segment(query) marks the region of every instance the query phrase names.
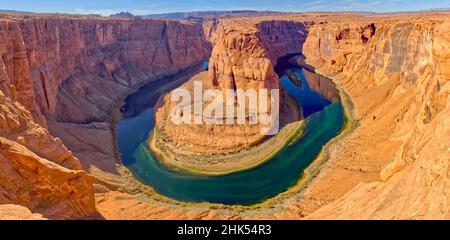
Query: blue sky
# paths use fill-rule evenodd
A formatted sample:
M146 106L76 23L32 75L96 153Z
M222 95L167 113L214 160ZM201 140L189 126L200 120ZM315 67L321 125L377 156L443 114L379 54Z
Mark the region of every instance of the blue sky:
M262 10L285 11L296 11L300 12L313 11L366 11L381 12L402 11L419 10L435 8L450 8L450 0L341 0L69 0L4 0L0 2L0 9L7 10L14 10L40 12L52 12L109 15L121 11L128 11L138 15L153 13L158 13L184 11L232 10Z

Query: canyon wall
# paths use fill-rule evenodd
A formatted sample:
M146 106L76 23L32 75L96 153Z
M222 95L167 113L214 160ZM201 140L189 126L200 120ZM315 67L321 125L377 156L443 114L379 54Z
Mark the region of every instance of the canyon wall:
M243 23L235 20L223 20L217 27L214 40L215 45L211 55L209 67L209 78L212 83L223 88L237 88L246 89L254 87L256 89L265 87L270 89L279 88L279 84L278 77L274 71L275 66L278 58L285 55L295 53L300 53L307 34L307 24L299 22L289 21L273 21L253 22L251 21Z
M88 20L66 19L33 19L20 21L19 26L22 33L29 64L30 77L33 82L35 97L40 109L45 116L55 118L61 121L78 122L104 121L107 111L117 101L117 97L128 93L131 87L143 82L147 82L162 76L177 72L203 60L209 56L210 48L209 43L205 40L201 26L196 24L166 20Z
M70 16L14 15L0 18L0 123L0 153L1 165L0 204L19 204L47 218L88 218L96 215L93 184L94 178L80 169L89 170L94 166L106 166L116 173L111 125L106 122L109 109L134 88L145 83L189 67L206 59L210 55L211 44L205 39L201 25L185 21L157 20L124 20ZM60 138L53 137L47 129L48 124L52 131L63 139L81 160L65 147ZM80 141L96 135L97 140ZM107 153L97 152L99 148L106 149ZM75 128L79 133L72 134Z
M0 61L0 89L5 95L10 96L31 111L36 121L45 127L45 120L39 109L35 100L32 81L30 71L30 67L24 42L23 36L17 21L5 20L0 21L0 34L2 40L0 44L0 54L2 58Z
M341 182L351 182L356 186L343 196L337 199L323 198L332 203L311 214L308 218L347 219L351 218L364 219L416 219L421 218L448 219L450 215L448 200L449 189L450 133L449 121L450 61L449 21L444 18L435 19L429 17L423 18L382 20L378 18L361 20L357 22L334 22L312 27L304 46L305 63L319 72L333 77L337 83L343 87L352 99L355 111L360 117L360 125L346 138L340 144L339 152L333 152L327 166L307 194L324 196L325 190L329 197L333 191L320 183ZM378 178L355 178L356 175L379 172Z
M46 125L42 115L63 121L78 122L88 122L96 120L104 120L106 112L117 99L138 83L150 80L179 71L203 60L209 56L210 46L204 37L201 25L184 22L157 20L134 21L130 20L88 19L45 17L26 17L19 19L7 19L0 22L0 32L2 39L0 50L2 57L0 65L0 87L6 95L14 95L17 100L33 113L34 118L42 125Z

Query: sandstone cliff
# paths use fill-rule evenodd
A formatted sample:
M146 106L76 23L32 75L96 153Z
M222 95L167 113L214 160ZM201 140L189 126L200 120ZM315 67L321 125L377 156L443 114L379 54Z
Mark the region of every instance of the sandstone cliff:
M278 78L274 71L274 67L279 57L294 53L300 53L307 34L307 24L299 22L289 21L269 21L255 22L251 21L242 23L235 20L223 20L217 28L215 35L215 44L211 55L209 69L209 79L216 85L227 88L238 88L247 89L253 87L257 89L262 87L271 88L279 88Z
M81 167L79 162L65 146L59 140L52 137L47 130L34 122L30 112L18 103L11 100L0 91L0 204L16 204L24 206L49 218L80 218L92 216L96 212L92 184L94 180L83 171L79 170Z
M185 21L157 20L115 20L104 18L88 18L72 16L14 15L0 18L0 56L0 123L2 183L0 190L0 204L19 204L50 218L80 218L89 217L95 214L93 182L93 178L80 169L95 171L99 169L116 174L114 141L109 122L94 123L91 121L107 121L108 110L135 87L165 75L174 73L204 60L210 54L210 45L204 37L201 25ZM83 164L65 147L60 139L52 136L47 129L47 119L51 124L52 132L64 139L82 160ZM67 133L69 127L80 130L80 134L71 135ZM99 137L91 143L80 141L93 136ZM102 135L91 134L101 126ZM87 136L81 136L86 132Z
M30 68L30 75L39 108L47 117L54 117L62 121L79 122L104 121L108 110L117 101L117 97L126 94L131 87L183 69L203 60L209 55L210 47L204 38L201 26L187 22L183 22L156 20L101 20L51 19L40 19L22 20L19 24L22 33Z
M48 161L37 156L26 148L15 142L0 138L1 180L1 194L0 201L2 204L9 203L19 204L51 218L73 218L88 217L96 212L94 202L94 198L92 186L93 181L92 177L87 176L86 172L70 170Z
M0 54L2 58L0 61L0 90L6 95L11 97L19 102L29 110L33 115L35 120L43 126L45 126L45 121L36 104L32 81L30 73L30 66L28 60L24 39L17 21L3 20L0 23L0 32L1 36L0 49Z
M339 22L311 28L304 48L305 62L320 72L333 76L336 81L343 86L352 99L357 113L360 117L360 126L340 144L340 152L334 152L331 156L329 168L324 171L316 183L332 178L339 182L349 181L349 174L380 171L379 178L369 183L360 183L342 198L312 214L308 218L362 218L366 219L449 218L448 189L450 152L449 103L450 84L449 65L449 52L450 42L448 36L449 22L444 19L427 18L410 20L398 19L383 22L379 19L366 19L360 22L347 23ZM348 166L346 170L338 170L340 166Z

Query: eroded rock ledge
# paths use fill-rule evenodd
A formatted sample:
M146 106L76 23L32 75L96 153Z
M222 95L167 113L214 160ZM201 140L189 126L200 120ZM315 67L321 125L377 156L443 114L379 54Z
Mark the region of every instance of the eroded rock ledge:
M18 103L6 97L0 90L0 204L16 204L21 205L48 218L55 219L71 219L91 217L96 214L93 186L94 179L81 170L80 162L62 143L60 139L53 138L47 130L34 122L31 113Z
M433 16L420 15L394 18L386 20L371 18L351 23L340 22L330 23L325 27L311 29L310 36L305 43L304 52L308 64L314 66L316 70L333 76L335 80L344 87L353 100L356 112L361 116L360 126L332 152L326 168L312 185L306 196L323 196L323 205L335 201L309 216L309 218L336 218L395 219L422 218L449 219L448 189L450 152L449 103L450 83L449 66L450 60L449 15ZM345 183L354 182L354 187L348 193L343 191L338 198L329 198L324 196L334 192L324 185L335 181ZM362 176L374 173L376 178L360 178L354 179L355 173Z

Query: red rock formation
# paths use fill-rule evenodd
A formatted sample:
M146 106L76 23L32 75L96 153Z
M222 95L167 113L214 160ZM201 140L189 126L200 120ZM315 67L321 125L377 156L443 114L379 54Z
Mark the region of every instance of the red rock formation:
M41 113L49 117L56 117L63 121L82 122L104 119L107 111L119 96L127 92L129 88L141 82L152 80L188 67L203 60L209 55L210 47L203 35L201 25L167 20L127 20L95 19L83 20L74 18L38 17L31 17L13 20L2 20L0 23L2 38L0 53L2 57L0 65L0 87L6 95L14 94L18 101L30 110L37 121L45 126Z
M301 52L301 44L303 43L306 29L304 24L286 21L277 22L272 21L257 23L252 22L236 24L231 20L225 20L219 23L215 20L205 25L214 46L209 63L208 78L204 84L204 88L216 88L221 90L230 89L280 89L278 77L274 70L278 57L292 53ZM176 142L185 142L188 146L187 151L207 153L231 152L238 151L257 144L265 137L260 134L260 126L229 126L224 125L196 127L190 126L175 126L169 122L161 123L163 117L166 121L170 121L167 114L163 116L157 115L157 125L166 136ZM172 109L169 106L167 111L160 111L167 113ZM216 29L213 34L211 29ZM167 98L165 104L169 104Z
M37 122L44 126L45 126L45 121L37 106L34 95L29 63L22 33L18 22L16 21L4 20L0 22L0 33L1 37L0 46L0 54L2 58L0 61L0 90L8 96L11 96L32 112L33 115Z
M344 182L360 172L380 171L379 178L359 185L333 203L312 214L308 218L362 218L366 219L449 218L448 191L448 174L450 154L449 103L449 55L448 20L428 18L424 20L417 18L406 20L401 18L389 21L375 18L351 23L332 23L312 29L304 47L305 62L323 73L334 76L335 80L344 87L352 99L356 110L360 117L360 126L346 139L342 141L341 153L334 153L330 160L330 168L324 171L312 188L319 186L316 190L321 189L320 182L328 182L331 178ZM337 171L339 165L348 166L347 171ZM355 159L368 159L363 161Z
M30 112L18 103L12 101L0 91L0 204L18 204L40 213L50 218L80 218L89 216L95 213L94 196L92 185L93 179L84 172L80 171L81 167L80 163L62 143L59 139L53 138L47 130L34 122Z
M96 212L92 187L93 179L84 172L71 170L65 168L39 157L23 146L15 142L0 137L0 170L2 173L0 176L0 204L11 203L22 205L34 211L37 211L51 218L78 218L88 216Z
M1 167L0 203L20 204L49 218L78 218L90 216L95 213L93 185L93 179L81 170L81 163L62 143L60 139L52 137L46 128L47 124L44 117L76 123L106 120L107 112L123 95L129 93L133 87L188 67L203 60L209 55L210 45L204 37L201 25L188 22L165 20L117 20L98 18L90 18L43 16L24 16L18 15L0 20L0 99L0 111ZM107 127L105 142L113 143L113 135ZM96 155L85 154L86 160L84 166L90 167L91 158ZM106 165L114 165L113 150ZM77 149L77 144L70 146Z
M93 120L104 120L107 110L117 101L117 97L129 92L129 88L143 82L176 72L203 60L209 55L210 47L204 38L201 26L187 22L156 20L94 20L60 19L51 18L24 20L20 21L20 26L29 59L31 76L36 97L39 107L46 116L56 117L60 120L75 122L87 122Z
M301 52L303 43L305 39L307 32L306 24L300 22L286 21L271 21L239 23L231 22L224 20L218 28L220 32L215 34L215 45L210 59L209 74L210 81L224 87L234 86L238 88L246 89L255 86L258 88L264 87L269 88L279 88L278 78L274 71L274 67L279 57L289 54Z

